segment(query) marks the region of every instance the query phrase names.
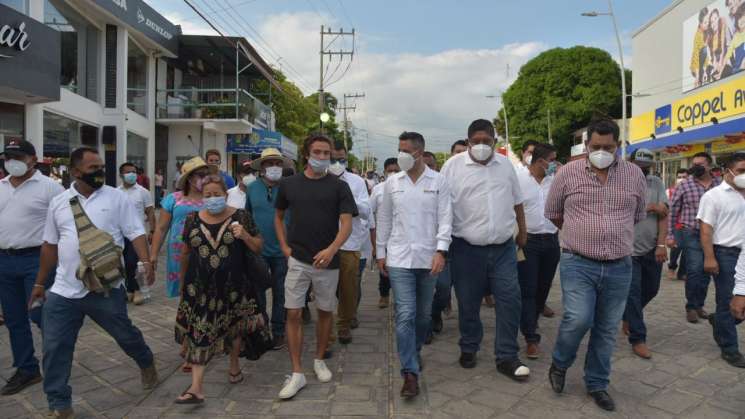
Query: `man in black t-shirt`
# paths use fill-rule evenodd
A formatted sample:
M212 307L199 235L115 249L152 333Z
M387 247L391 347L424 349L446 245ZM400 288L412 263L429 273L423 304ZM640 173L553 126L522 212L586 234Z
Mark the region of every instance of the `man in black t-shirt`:
M329 382L332 376L323 359L327 347L332 325L332 313L336 310L337 302L336 292L339 278L339 259L337 252L350 236L352 229L352 218L357 215L357 208L348 184L334 176L327 175L333 142L328 138L320 135L312 135L305 140L304 157L309 161L304 171L296 175L281 179L276 202L275 228L282 252L288 257L288 270L285 281L285 307L287 311L286 335L294 373L285 383L279 394L280 399L290 399L307 384L301 365L302 339L302 310L305 305L305 296L312 282L318 312L316 357L314 361L314 372L320 382ZM284 219L286 209L294 213L285 232Z

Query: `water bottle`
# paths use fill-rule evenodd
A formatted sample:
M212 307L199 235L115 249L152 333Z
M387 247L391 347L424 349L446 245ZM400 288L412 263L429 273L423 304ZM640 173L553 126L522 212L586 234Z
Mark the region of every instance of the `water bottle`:
M150 295L150 289L147 283L147 280L145 276L146 272L145 267L143 262L137 262L137 268L135 278L137 282L140 289L142 295L145 300L149 300L151 296Z

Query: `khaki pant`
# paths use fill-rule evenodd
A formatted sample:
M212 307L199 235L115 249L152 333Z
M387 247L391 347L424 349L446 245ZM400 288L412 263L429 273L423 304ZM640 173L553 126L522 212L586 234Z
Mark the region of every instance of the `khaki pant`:
M337 322L337 330L346 330L350 329L350 323L356 317L357 303L359 288L358 280L359 264L361 254L357 251L349 251L339 250L339 257L340 262L339 271L338 295Z

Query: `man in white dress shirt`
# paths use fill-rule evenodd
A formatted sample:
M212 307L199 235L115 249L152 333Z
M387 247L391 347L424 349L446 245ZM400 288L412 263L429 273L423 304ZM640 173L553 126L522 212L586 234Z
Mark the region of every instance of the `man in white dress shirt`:
M108 293L89 292L76 276L80 264L79 239L70 201L76 199L95 227L111 235L116 245L123 247L123 237L129 238L146 271L146 278L151 286L154 279L152 265L148 257L148 246L142 218L122 191L104 185L105 175L103 162L96 149L81 147L71 153L70 160L71 174L76 180L68 189L53 199L50 205L44 231L40 267L29 302L29 308L39 301L43 301L43 353L44 387L51 413L55 417L67 418L75 416L72 410L72 388L68 385L77 335L87 315L111 336L128 356L136 361L141 370L143 389L153 389L158 381L153 355L140 332L132 323L127 314L125 291L120 280L112 286ZM45 296L45 286L49 274L57 264L54 283Z
M37 158L34 146L26 140L13 140L5 146L5 168L10 174L0 181L0 299L7 328L9 332L11 350L13 357L13 365L17 370L0 391L2 395L16 394L25 388L41 381L38 359L34 356L34 344L29 319L41 327L41 310L37 307L29 313L26 303L30 296L39 266L40 249L42 242L44 223L51 200L65 189L56 182L45 176L36 168Z
M395 305L396 339L404 382L401 392L402 397L410 398L419 394L418 377L421 370L420 350L430 330L432 298L437 275L443 270L451 240L452 208L447 182L444 177L426 166L423 158L425 141L421 134L413 132L404 132L399 138L399 150L398 163L402 171L386 180L382 204L377 213L377 262L380 270L388 273L394 296Z
M117 188L125 193L134 206L137 213L142 219L144 227L151 237L155 227L154 205L151 193L141 185L137 184L137 168L133 163L125 162L119 167L119 173L122 180L122 185ZM128 300L133 302L136 306L142 304L145 300L150 298L149 292L145 295L141 292L140 287L136 279L137 264L138 260L137 254L131 242L125 237L123 255L125 263L125 285L128 296Z
M252 161L247 160L242 163L241 168L238 174L238 183L235 187L231 188L227 191L227 205L234 208L244 209L246 205L246 196L248 188L257 178L254 172L255 172L252 166Z
M373 258L377 259L375 250L376 244L376 216L378 209L382 204L384 188L384 182L395 174L400 171L396 158L387 158L384 163L384 180L373 187L370 198L371 215L369 224L371 241L373 249ZM378 283L380 297L378 307L382 309L387 308L389 304L390 288L390 282L387 273L379 270L379 285Z
M348 184L358 209L358 216L353 217L352 233L339 251L339 271L337 321L337 330L339 342L343 344L348 344L352 342L351 330L356 317L359 288L358 277L362 245L365 240L369 240L368 231L365 223L369 218L370 214L369 195L366 182L359 176L347 170L347 151L338 142L331 154L331 164L329 168L329 173L339 178Z
M716 312L708 317L713 329L714 339L721 349L721 357L732 366L745 369L745 358L739 350L736 326L739 322L730 313L730 304L734 287L737 261L743 247L743 226L745 226L745 152L737 152L728 159L722 183L704 194L700 200L697 218L700 223L700 232L701 242L704 253L704 271L714 277L716 296Z
M516 242L519 247L524 247L527 240L522 194L514 167L506 157L494 152L495 131L491 121L481 119L473 122L468 129L469 150L453 157L446 162L440 173L447 179L453 202L453 239L450 251L450 268L458 301L461 356L459 362L463 368L474 368L483 335L483 328L480 318L481 301L486 291L491 292L495 299L496 325L495 352L497 371L515 380L523 380L528 378L530 370L519 360L517 338L521 309L521 295L517 272L517 259ZM517 239L512 239L517 228Z
M528 235L527 243L524 249L525 259L518 263L518 275L522 297L521 331L526 341L526 356L531 359L536 359L539 355L538 345L542 337L537 332L538 315L543 312L560 257L560 250L557 227L544 216L545 204L557 167L556 158L556 149L550 144L539 143L534 145L531 154L531 163L526 170L518 171L517 174L524 199L524 209Z

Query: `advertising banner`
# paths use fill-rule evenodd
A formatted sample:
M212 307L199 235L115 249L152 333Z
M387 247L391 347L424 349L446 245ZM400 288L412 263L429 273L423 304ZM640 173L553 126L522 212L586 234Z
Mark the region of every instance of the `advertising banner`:
M705 85L724 79L745 69L745 1L716 0L701 9L695 14L684 21L683 26L682 91L686 92Z
M282 133L266 130L254 129L251 134L227 134L227 153L255 154L260 154L265 148L274 148L281 149Z
M178 53L178 36L181 32L180 27L176 26L160 14L142 0L93 0L96 4L135 29L141 32L150 39L175 55Z

